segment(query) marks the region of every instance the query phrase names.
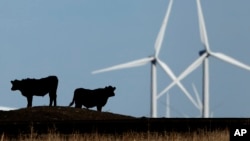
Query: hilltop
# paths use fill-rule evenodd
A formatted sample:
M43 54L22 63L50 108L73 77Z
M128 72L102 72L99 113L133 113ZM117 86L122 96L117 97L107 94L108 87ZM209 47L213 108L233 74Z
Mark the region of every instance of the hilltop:
M29 121L27 122L36 121L68 121L87 120L101 120L128 119L132 119L135 117L117 114L106 112L100 112L83 108L84 109L79 109L71 107L55 107L41 106L37 106L39 107L25 108L7 111L0 111L0 122L12 121L19 122L24 122Z

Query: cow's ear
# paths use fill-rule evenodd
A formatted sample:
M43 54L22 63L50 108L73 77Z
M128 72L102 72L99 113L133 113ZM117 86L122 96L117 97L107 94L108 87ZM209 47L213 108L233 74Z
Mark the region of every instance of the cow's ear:
M117 87L113 87L113 90L117 89L115 88Z
M12 85L14 81L11 81Z

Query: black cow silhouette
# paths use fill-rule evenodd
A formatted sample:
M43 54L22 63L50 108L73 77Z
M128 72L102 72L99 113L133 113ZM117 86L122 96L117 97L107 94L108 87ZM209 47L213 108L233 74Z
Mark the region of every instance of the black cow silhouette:
M33 96L44 96L48 93L49 93L50 101L49 107L50 105L51 107L53 102L55 107L57 105L56 102L57 94L56 94L58 83L58 78L55 76L47 76L49 77L38 79L34 79L26 78L28 79L17 80L11 81L12 85L11 91L20 90L21 94L26 97L28 102L27 107L32 107L32 102Z
M87 109L96 106L98 111L101 111L103 106L106 104L109 97L115 96L114 90L117 88L110 86L104 88L100 88L92 90L81 88L77 88L74 92L73 100L72 101L69 106L72 106L75 102L75 108L82 108L82 105L84 105Z

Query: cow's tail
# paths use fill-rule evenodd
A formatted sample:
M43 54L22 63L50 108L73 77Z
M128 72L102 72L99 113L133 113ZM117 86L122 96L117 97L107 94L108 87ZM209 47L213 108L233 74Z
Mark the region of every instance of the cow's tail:
M75 102L75 96L73 96L73 100L72 101L69 105L70 108Z

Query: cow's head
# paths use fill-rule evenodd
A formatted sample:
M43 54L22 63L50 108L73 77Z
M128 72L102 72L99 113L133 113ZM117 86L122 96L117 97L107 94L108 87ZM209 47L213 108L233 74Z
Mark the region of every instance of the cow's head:
M115 91L116 87L108 86L106 86L105 89L107 93L107 96L112 97L110 96L115 96L114 89Z
M11 81L12 85L12 86L11 90L14 91L19 89L19 82L21 81L17 80L13 80L15 81Z

